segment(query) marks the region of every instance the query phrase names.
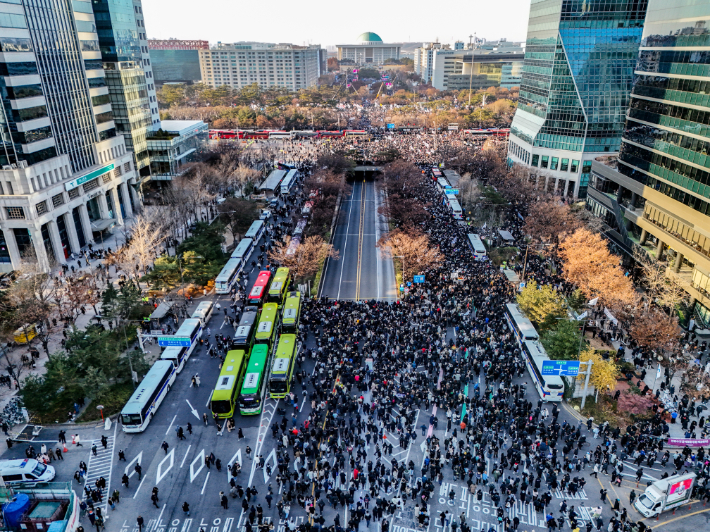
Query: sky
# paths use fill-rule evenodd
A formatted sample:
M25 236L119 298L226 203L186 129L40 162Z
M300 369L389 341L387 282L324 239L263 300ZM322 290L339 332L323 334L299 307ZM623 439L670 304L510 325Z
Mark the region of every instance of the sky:
M247 41L331 45L353 43L360 34L366 31L376 32L385 42L414 41L452 43L457 40L468 41L471 34L491 40L502 38L515 41L524 41L526 37L530 0L496 0L487 2L444 0L431 1L419 0L400 1L362 0L347 2L335 0L142 0L148 37L152 39L166 39L171 38L208 40L211 44Z

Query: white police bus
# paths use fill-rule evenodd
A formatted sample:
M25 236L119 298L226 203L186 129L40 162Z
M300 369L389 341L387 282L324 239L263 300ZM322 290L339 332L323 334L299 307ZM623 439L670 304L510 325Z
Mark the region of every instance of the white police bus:
M298 174L298 170L289 170L287 174L280 184L280 193L283 195L287 195L290 193L291 189L297 180Z
M564 385L561 377L556 375L542 375L542 365L544 361L550 360L542 345L537 341L528 341L522 342L522 353L529 373L532 379L538 393L543 401L561 402L564 394Z
M476 258L483 257L487 256L487 251L484 244L483 244L482 240L478 234L468 234L469 243L471 247Z
M120 419L123 431L128 433L143 432L147 427L174 382L177 372L172 362L167 360L157 360L138 386L129 400L121 411Z
M203 328L207 324L213 312L214 307L214 303L211 301L202 301L198 306L192 314L191 318L195 319L199 319Z
M255 220L251 225L245 234L245 238L252 239L254 247L256 245L264 233L265 231L266 225L264 220Z
M518 343L521 348L524 341L539 341L539 336L532 323L523 313L519 306L514 303L507 303L505 315L509 327L514 334Z

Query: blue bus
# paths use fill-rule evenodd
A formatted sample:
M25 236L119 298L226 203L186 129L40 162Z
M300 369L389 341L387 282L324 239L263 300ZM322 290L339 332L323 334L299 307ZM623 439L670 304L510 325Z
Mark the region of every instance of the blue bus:
M172 362L167 360L158 360L148 372L136 389L131 397L122 410L120 417L123 431L128 433L143 432L149 424L173 383L177 372Z

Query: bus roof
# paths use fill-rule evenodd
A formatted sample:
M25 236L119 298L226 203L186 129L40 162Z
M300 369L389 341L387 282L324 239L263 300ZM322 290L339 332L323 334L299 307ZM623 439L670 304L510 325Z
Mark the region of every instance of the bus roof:
M247 232L247 237L243 238L232 253L230 259L243 259L246 252L251 246L253 241L251 237Z
M173 372L173 364L167 360L157 360L139 384L131 397L122 410L122 414L140 413L152 395L152 391L165 376L169 372Z
M183 350L187 349L186 347L176 346L170 346L165 348L160 357L161 361L162 360L178 359L180 355Z
M288 367L288 362L284 365L283 363L279 363L279 360L284 360L288 361L292 358L296 345L296 335L290 334L285 334L280 337L273 364L272 373L283 373L287 371Z
M255 345L252 350L249 359L247 370L242 387L241 393L244 394L255 393L259 387L260 377L267 361L269 349L267 345L262 344L260 345Z
M200 302L194 312L208 310L214 305L213 301L202 301L204 302Z
M241 260L236 258L230 258L223 268L220 273L215 280L215 283L224 282L228 282L233 273L241 264Z
M270 294L279 294L287 280L289 275L289 268L282 267L277 269L271 284L269 291Z
M244 350L233 350L228 352L226 356L212 396L212 400L227 400L231 398L231 391L233 388L246 354Z
M522 312L519 306L513 303L508 303L506 306L508 312L518 328L519 328L526 340L538 340L539 336L532 323Z
M264 220L255 220L250 226L245 235L245 238L253 239L260 232L262 227L264 224Z
M249 294L249 299L255 298L256 299L261 299L265 288L268 283L271 276L271 271L263 271L259 273L257 278Z
M199 327L201 324L199 319L189 318L191 319L186 319L176 332L174 336L190 336L195 328Z
M275 303L268 303L263 306L255 338L258 339L267 339L272 336L275 326L278 310L278 305Z

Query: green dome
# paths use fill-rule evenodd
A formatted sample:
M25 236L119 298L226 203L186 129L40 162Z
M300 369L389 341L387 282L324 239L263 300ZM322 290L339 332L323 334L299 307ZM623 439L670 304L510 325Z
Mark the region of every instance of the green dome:
M373 32L367 32L363 33L358 37L356 41L359 42L383 42L380 36Z

